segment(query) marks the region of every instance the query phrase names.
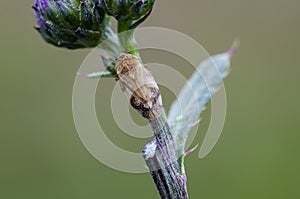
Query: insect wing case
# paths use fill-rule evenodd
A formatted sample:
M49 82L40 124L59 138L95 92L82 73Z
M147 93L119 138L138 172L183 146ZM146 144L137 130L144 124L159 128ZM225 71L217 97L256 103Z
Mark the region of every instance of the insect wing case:
M130 100L131 105L147 119L154 119L160 116L162 107L162 101L159 89L153 76L152 77L152 73L141 64L136 56L128 54L122 53L118 58L115 66L117 73L119 77L119 82L121 89Z

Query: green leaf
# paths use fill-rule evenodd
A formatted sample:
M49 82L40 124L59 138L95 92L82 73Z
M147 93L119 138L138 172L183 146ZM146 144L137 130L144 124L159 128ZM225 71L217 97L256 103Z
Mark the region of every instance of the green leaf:
M84 74L79 73L78 75L82 77L93 78L109 78L114 77L112 78L117 78L117 74L114 74L108 71L103 71L99 72L96 72Z
M173 133L175 139L178 146L178 152L179 156L184 156L185 144L190 132L191 128L199 122L200 114L204 110L206 105L211 99L212 95L216 93L218 88L221 85L223 78L227 77L230 66L230 59L234 52L236 47L234 46L224 53L213 56L203 61L197 68L197 69L181 90L176 101L174 101L170 109L168 116L168 122Z

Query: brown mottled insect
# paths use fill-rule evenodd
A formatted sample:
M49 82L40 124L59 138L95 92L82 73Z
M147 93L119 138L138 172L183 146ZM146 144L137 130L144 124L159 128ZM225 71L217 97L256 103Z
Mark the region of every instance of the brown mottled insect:
M142 116L150 120L154 119L160 116L162 108L162 101L159 89L157 84L152 75L150 71L141 64L136 56L130 54L122 53L117 59L115 66L118 75L118 79L121 89L128 97L133 108L135 108L138 112L142 114Z

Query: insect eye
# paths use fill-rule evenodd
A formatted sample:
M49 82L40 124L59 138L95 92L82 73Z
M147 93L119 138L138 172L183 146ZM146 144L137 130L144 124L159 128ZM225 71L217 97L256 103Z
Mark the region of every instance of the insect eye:
M140 99L139 98L132 95L130 99L130 102L133 108L137 110L141 110L143 106L143 105Z
M143 112L148 111L151 109L148 107L142 106L142 108L141 108Z

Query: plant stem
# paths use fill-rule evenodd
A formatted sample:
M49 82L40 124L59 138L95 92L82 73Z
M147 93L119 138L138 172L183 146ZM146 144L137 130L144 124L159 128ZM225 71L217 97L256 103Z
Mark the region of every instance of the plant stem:
M149 121L154 134L154 138L152 142L147 143L143 150L143 156L158 190L159 194L162 199L188 199L188 195L186 185L186 176L184 171L184 167L181 168L180 162L178 156L176 144L174 140L171 132L166 120L164 112L160 117Z
M163 109L161 114L157 119L149 120L154 136L153 141L146 144L143 150L143 156L159 193L160 197L163 199L188 199L188 196L186 184L186 177L183 164L183 157L179 158L177 145L175 141L168 125ZM137 56L141 64L143 63L139 54L134 36L134 29L130 30L132 24L125 21L118 21L118 36L120 43L126 52L131 54Z
M134 36L134 29L130 29L131 23L129 23L126 21L119 21L118 24L118 34L119 40L121 44L126 52L136 56L138 57L140 62L142 63L141 60L137 47L137 45Z

